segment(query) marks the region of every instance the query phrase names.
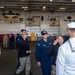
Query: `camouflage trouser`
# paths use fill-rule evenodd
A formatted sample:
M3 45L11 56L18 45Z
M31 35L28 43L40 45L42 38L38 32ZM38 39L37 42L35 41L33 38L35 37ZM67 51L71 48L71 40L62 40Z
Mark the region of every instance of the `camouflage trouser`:
M51 75L56 75L56 66L54 65L52 65L52 68Z
M20 72L24 70L25 67L25 72L26 74L24 75L29 75L31 66L30 57L31 56L26 56L28 57L24 57L20 58L20 65L18 69L16 70L16 74L20 74Z
M7 48L7 46L8 42L6 41L4 41L3 44L3 48Z

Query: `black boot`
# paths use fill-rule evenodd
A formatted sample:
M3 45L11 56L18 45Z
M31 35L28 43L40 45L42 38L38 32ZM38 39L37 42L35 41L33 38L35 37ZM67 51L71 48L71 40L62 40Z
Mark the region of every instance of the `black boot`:
M30 70L30 74L28 75L33 75L31 71Z

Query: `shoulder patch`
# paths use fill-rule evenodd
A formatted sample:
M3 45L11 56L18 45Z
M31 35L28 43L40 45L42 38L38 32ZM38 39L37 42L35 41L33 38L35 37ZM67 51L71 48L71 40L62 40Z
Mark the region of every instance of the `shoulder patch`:
M38 45L39 46L40 46L39 42Z
M19 41L20 41L20 39L16 39Z
M50 46L52 43L49 43Z

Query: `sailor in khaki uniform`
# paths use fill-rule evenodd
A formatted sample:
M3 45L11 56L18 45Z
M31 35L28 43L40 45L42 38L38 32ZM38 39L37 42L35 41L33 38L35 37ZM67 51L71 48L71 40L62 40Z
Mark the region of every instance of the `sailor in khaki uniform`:
M3 37L3 48L7 48L8 42L8 36L5 34Z
M72 23L67 24L67 29L69 37L70 36L69 40L64 43L64 44L59 47L58 54L56 62L56 75L75 75L75 22L70 22Z

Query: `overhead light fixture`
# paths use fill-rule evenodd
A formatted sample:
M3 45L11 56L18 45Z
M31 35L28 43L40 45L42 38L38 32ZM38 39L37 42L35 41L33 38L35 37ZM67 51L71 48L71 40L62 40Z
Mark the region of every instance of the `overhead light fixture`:
M0 8L4 8L2 5Z
M65 10L65 8L60 8L61 10Z
M45 7L44 5L42 11L47 11L46 5Z
M51 1L53 0L49 0Z
M43 6L43 9L46 9L46 6Z
M75 0L72 0L72 2L75 2Z
M22 7L23 9L27 9L29 7Z

